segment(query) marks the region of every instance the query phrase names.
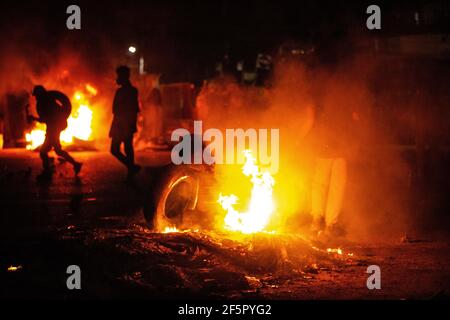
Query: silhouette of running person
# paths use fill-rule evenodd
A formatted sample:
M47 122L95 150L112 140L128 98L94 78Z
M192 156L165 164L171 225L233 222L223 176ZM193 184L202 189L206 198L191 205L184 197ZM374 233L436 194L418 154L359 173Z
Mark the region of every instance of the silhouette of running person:
M128 178L132 178L142 168L134 163L133 135L137 130L137 114L139 113L138 90L130 83L130 69L126 66L119 66L116 70L117 76L116 83L120 86L116 91L113 103L113 119L109 135L112 140L111 143L111 154L127 167L128 171ZM124 145L125 154L122 153L120 149L122 142Z
M42 160L43 168L43 175L47 175L51 173L51 164L48 154L53 148L57 155L63 158L73 166L76 176L81 171L82 163L75 161L66 151L62 150L60 139L60 133L67 128L67 120L72 110L70 99L62 92L54 90L48 91L41 85L36 85L33 90L32 94L36 100L36 108L39 118L29 116L29 120L35 120L46 124L46 133L44 142L40 148L40 156Z

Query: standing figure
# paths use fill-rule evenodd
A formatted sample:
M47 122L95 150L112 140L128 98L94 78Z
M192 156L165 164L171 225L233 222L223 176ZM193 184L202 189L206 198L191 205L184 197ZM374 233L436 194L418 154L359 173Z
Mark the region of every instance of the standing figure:
M142 143L145 148L159 149L164 148L164 142L163 130L164 126L163 121L162 96L159 86L159 74L147 74L144 79L145 80L143 88L146 93L142 101L141 112L141 122L142 126L139 132L139 137L138 142Z
M158 75L155 79L151 90L147 97L147 103L149 104L149 108L153 111L153 115L151 132L152 140L155 144L161 146L165 144L163 132L164 130L164 125L163 120L164 122L162 103L162 96L159 83L159 79L160 75Z
M319 157L316 161L315 173L312 184L312 209L313 221L312 230L314 235L322 239L327 239L327 237L342 237L345 233L340 217L343 206L345 192L347 181L347 160L342 157Z
M32 94L36 100L36 109L39 116L38 119L29 115L29 120L35 120L46 124L46 133L44 142L40 148L40 155L43 165L43 171L42 175L47 175L51 174L51 166L48 154L53 148L56 154L64 159L72 165L77 176L80 171L82 166L82 163L75 161L66 151L62 150L60 139L60 135L63 130L67 128L67 120L71 112L71 103L69 98L62 92L54 90L48 91L41 85L36 85L33 90Z
M111 146L111 154L127 167L128 171L128 178L131 178L142 168L134 163L134 158L133 137L137 130L137 114L139 113L138 90L130 83L130 69L125 66L119 66L116 70L117 76L116 83L120 86L116 91L113 103L113 120L109 134L110 138L112 139ZM125 154L122 153L120 149L123 142L124 146Z

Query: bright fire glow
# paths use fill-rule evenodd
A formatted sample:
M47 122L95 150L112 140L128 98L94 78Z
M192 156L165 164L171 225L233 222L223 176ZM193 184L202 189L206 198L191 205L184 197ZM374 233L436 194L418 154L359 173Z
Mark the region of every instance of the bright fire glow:
M340 255L344 254L343 253L341 249L339 248L335 249L331 248L328 248L327 251L329 253L336 253Z
M275 210L275 206L272 194L273 192L274 179L269 172L261 172L260 168L256 165L256 160L253 156L250 150L245 150L245 157L246 160L242 170L244 175L251 178L252 185L251 196L247 212L239 212L233 206L238 203L239 198L235 195L231 195L225 196L220 193L218 202L226 212L225 221L225 227L233 231L239 231L248 234L263 231L267 226L271 216Z
M87 105L81 104L78 108L75 113L72 113L68 119L68 127L61 133L60 137L61 141L68 144L72 143L74 138L86 141L91 137L92 131L91 125L93 114L92 110Z
M14 272L19 270L23 268L22 267L21 265L17 266L12 266L12 265L8 267L7 270L9 272Z
M68 125L66 129L61 132L60 138L63 145L73 144L74 138L85 141L87 141L91 138L92 132L92 126L93 112L90 106L87 95L81 91L77 91L73 94L72 101L72 112L68 119ZM29 150L33 150L42 145L45 139L45 124L40 123L36 123L35 127L31 132L26 134L27 148ZM94 96L97 94L97 90L91 84L86 84L85 88L89 96Z
M33 150L40 146L44 142L45 138L45 135L46 125L41 123L36 123L35 127L30 133L26 133L26 138L27 144L26 148L29 150Z
M86 84L85 87L86 89L91 95L96 96L98 91L97 90L96 88L89 84Z
M328 253L332 253L340 255L344 255L344 253L342 249L340 248L335 249L333 248L327 248L327 251ZM346 255L350 257L354 256L354 254L352 253L346 253Z
M175 227L166 227L163 232L164 233L174 233L179 232L177 228Z

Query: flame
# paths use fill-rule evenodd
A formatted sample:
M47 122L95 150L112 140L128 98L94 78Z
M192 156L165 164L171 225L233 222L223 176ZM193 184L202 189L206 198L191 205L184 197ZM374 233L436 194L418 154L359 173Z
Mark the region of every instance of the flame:
M335 249L331 248L327 248L327 252L330 253L336 253L340 255L344 254L343 253L342 249L339 248Z
M271 216L275 210L275 206L272 194L273 192L274 178L267 172L262 172L256 163L256 160L253 156L251 150L245 150L244 153L246 161L243 167L242 171L245 176L250 177L253 185L251 192L251 196L247 212L239 212L233 206L238 203L239 198L233 194L226 196L220 194L218 202L226 212L225 221L225 227L230 230L237 231L248 234L263 231L267 226Z
M9 272L14 272L22 269L22 266L20 265L16 266L12 266L12 265L8 267L7 270Z
M68 127L61 133L60 137L61 141L67 144L72 143L74 138L81 140L88 141L92 133L91 122L92 124L93 113L89 106L84 104L80 104L78 109L73 114L73 111L68 120Z
M46 125L41 123L36 123L35 129L33 129L30 133L26 133L26 140L27 144L26 148L29 150L33 150L42 145L45 139L45 135Z
M175 227L166 227L163 232L164 233L175 233L180 231Z
M340 248L327 248L327 252L330 253L332 253L340 255L344 255L344 253L342 249ZM354 253L348 252L345 254L349 257L353 257L354 255Z
M61 132L60 139L62 144L67 145L73 143L74 138L85 141L87 141L91 138L92 132L92 126L93 112L90 106L89 100L86 94L79 90L73 94L72 99L73 108L71 114L68 119L68 125L66 129ZM29 150L33 150L42 145L45 139L45 124L37 123L35 127L31 132L26 133L27 149ZM89 84L86 84L85 88L89 95L90 96L95 96L98 90Z
M88 84L85 85L86 90L91 94L91 95L96 96L98 91L97 90L97 89L88 83Z

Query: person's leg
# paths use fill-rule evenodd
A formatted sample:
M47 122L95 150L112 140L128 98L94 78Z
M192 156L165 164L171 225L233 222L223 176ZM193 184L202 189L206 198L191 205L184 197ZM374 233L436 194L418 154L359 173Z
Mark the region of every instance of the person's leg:
M134 154L133 141L133 137L129 137L131 138L127 138L124 142L124 148L126 156L130 165L130 166L134 166Z
M123 164L128 168L130 167L130 164L127 157L120 151L120 147L122 142L122 140L116 138L112 138L110 151L113 156L115 157Z
M347 161L343 158L336 158L332 164L330 180L327 202L326 213L326 223L327 227L331 227L335 226L338 222L340 213L341 213L343 204L347 179Z
M54 138L53 145L56 154L64 159L71 164L74 168L75 173L77 174L81 171L82 163L75 161L75 159L67 152L63 150L60 141L59 137L60 135L60 131L58 131Z
M315 232L323 231L325 227L325 218L328 194L330 177L331 173L332 163L332 159L326 158L318 158L316 161L315 171L312 183L312 197L311 210L313 218L313 222L312 231Z
M51 140L47 132L46 135L46 136L43 144L41 145L40 150L40 158L41 158L44 171L49 171L50 169L50 160L48 154L48 152L50 152L52 148L52 145Z
M47 126L44 143L42 145L40 149L40 156L42 160L44 170L50 170L50 159L48 155L48 152L50 152L52 148L55 148L55 152L58 146L60 146L59 139L60 131L56 128L53 126L47 124Z
M71 164L74 165L77 163L74 159L75 158L71 157L69 153L63 150L60 143L59 142L54 145L54 149L56 154L64 159Z
M135 174L140 171L141 167L140 166L135 164L134 159L133 136L130 137L124 141L124 147L127 158L129 162L128 173L130 179L134 174Z

